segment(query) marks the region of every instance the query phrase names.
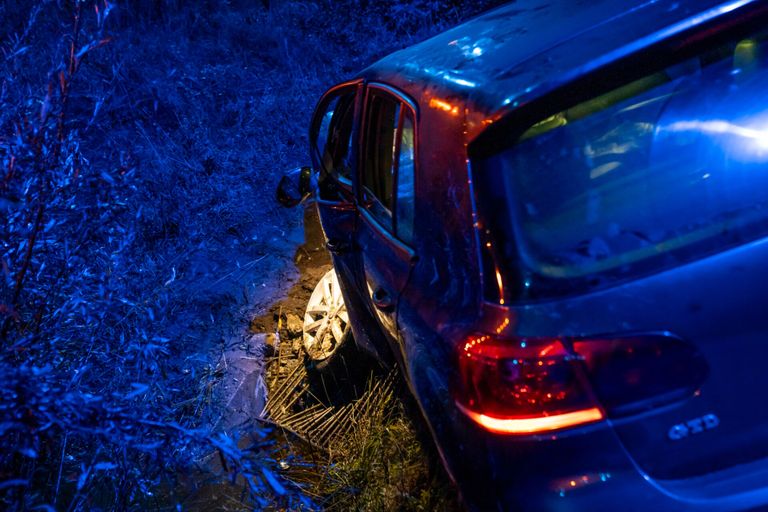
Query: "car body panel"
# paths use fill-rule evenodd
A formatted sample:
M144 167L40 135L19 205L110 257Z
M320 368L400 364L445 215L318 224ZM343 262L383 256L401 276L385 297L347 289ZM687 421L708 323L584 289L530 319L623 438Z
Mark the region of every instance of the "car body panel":
M357 238L363 257L363 281L359 287L366 291L367 302L371 307L371 313L377 318L382 329L394 345L398 339L396 313L400 295L408 280L413 252L385 231L367 212L363 212L361 221L357 231Z
M637 0L618 2L609 0L564 2L548 0L523 0L505 5L423 42L389 55L363 71L361 76L395 85L417 99L420 104L428 104L431 95L448 95L462 100L468 108L490 115L509 109L512 102L541 88L539 95L554 88L575 76L591 71L603 63L625 56L659 40L750 3L755 0L684 0Z

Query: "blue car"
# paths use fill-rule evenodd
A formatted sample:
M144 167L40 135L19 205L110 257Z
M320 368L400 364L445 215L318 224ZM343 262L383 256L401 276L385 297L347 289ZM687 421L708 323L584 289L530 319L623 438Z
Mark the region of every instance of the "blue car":
M313 193L327 241L352 336L340 330L318 350L307 350L320 369L331 369L334 358L354 365L355 347L399 366L428 424L445 465L469 509L552 511L705 511L768 510L768 374L762 360L768 353L768 3L763 1L682 0L578 1L522 0L497 9L424 42L390 55L322 96L310 127L312 166L287 174L279 191L287 203Z

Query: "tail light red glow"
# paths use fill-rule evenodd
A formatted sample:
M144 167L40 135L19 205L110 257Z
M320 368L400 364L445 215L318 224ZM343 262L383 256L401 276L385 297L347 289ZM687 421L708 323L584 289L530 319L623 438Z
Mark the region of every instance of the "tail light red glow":
M530 434L563 429L600 420L604 417L602 412L598 407L550 416L545 416L534 418L498 418L477 413L467 409L457 404L462 411L477 423L492 432L504 434Z
M460 410L479 425L492 432L511 434L530 434L548 432L595 422L608 417L615 418L635 414L695 396L709 375L709 368L703 356L694 346L667 332L582 338L502 338L498 328L495 335L477 335L469 337L459 348L459 381L454 389L454 397Z
M461 411L477 423L492 432L511 434L528 434L548 432L602 420L605 415L594 399L584 374L580 360L572 355L560 339L544 338L499 339L488 334L469 337L460 349L459 362L460 382L455 391L456 402Z

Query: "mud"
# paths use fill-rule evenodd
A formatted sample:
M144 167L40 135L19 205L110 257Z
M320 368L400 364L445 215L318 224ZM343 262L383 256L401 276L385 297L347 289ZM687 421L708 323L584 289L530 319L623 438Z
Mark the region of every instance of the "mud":
M289 289L286 296L269 307L267 311L253 318L250 323L250 332L255 333L271 333L278 332L278 322L281 328L281 339L288 339L294 334L287 331L287 314L294 314L302 319L306 304L316 284L320 279L331 267L331 261L325 246L325 239L319 221L316 208L312 205L305 208L304 216L304 242L297 248L293 260L299 275L293 286Z

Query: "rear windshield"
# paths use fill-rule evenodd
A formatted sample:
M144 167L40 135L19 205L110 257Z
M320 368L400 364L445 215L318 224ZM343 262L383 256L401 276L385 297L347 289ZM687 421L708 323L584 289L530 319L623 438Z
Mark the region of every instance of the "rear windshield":
M478 212L481 216L486 298L496 301L543 297L581 291L668 268L768 234L768 52L763 35L741 39L639 79L607 93L568 108L529 127L513 146L476 165Z

